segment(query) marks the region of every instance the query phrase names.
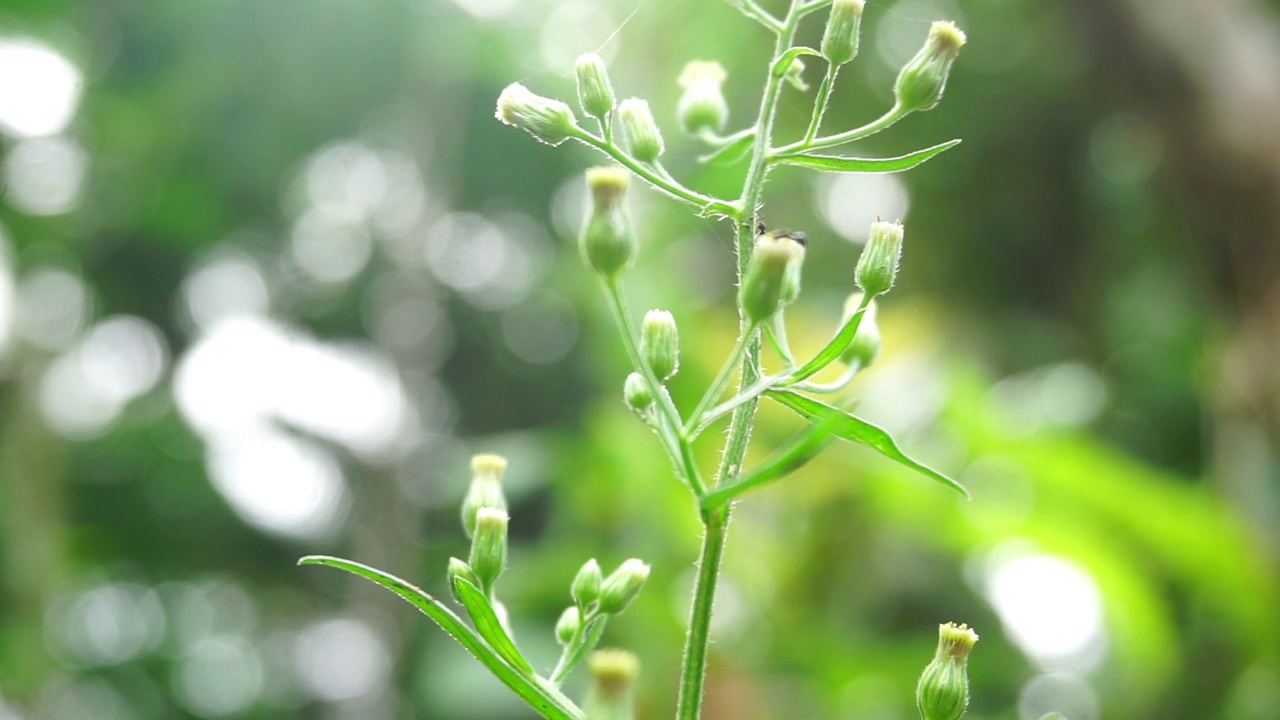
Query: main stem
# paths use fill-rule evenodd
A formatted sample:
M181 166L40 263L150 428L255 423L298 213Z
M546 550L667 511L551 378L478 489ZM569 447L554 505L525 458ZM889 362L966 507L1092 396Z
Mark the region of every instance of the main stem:
M704 690L711 616L730 518L730 506L726 505L703 514L704 534L685 647L676 720L700 720ZM736 239L739 285L746 270L756 234L756 213L762 201L771 136L782 79L769 72L757 121L753 151L740 202L741 216L737 218ZM752 399L734 410L717 475L711 482L711 488L740 473L754 423L758 400ZM760 376L760 337L748 319L740 312L740 337L747 339L740 372L739 389L754 385ZM778 58L791 46L800 18L800 0L793 0L776 41L773 58Z

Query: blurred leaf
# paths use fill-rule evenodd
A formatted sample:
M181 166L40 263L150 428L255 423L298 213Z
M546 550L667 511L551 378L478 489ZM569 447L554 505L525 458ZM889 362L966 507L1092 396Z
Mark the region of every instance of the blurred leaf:
M697 160L701 163L707 163L717 165L731 165L742 160L751 147L755 136L754 129L750 129L731 139L715 151L707 155L700 156Z
M815 49L804 46L800 46L791 48L776 60L772 68L772 73L775 78L784 76L795 60L795 59L802 55L811 56L819 56L822 54Z

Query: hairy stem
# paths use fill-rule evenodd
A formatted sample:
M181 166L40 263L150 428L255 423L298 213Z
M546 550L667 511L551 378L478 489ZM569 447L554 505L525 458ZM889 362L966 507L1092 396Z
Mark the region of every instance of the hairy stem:
M676 718L680 720L700 720L706 672L710 622L719 572L730 519L730 507L726 505L703 515L705 531L686 640ZM756 235L756 214L762 200L772 131L782 79L770 72L767 77L756 125L754 146L741 197L737 204L742 213L737 217L736 244L739 284L744 275ZM750 437L758 404L754 399L741 405L734 411L720 465L713 484L720 484L740 473ZM740 311L740 336L746 343L741 364L739 387L747 387L756 383L760 375L760 337L752 322ZM801 0L793 0L778 35L773 58L779 58L791 47L800 18Z

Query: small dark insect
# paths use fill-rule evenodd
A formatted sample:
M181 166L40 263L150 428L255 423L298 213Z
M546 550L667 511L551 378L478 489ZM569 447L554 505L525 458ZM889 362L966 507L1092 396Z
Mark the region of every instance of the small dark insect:
M801 231L782 229L778 229L768 230L763 222L757 222L756 230L758 236L763 235L767 233L775 238L784 238L792 240L796 242L803 247L807 246L807 237L805 233Z

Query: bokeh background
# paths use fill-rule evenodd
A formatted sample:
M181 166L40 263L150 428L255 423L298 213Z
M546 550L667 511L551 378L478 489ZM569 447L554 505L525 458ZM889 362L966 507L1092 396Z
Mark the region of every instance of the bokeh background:
M520 642L541 666L555 660L551 629L578 564L597 556L608 570L630 555L654 563L651 584L605 638L642 656L642 717L669 717L697 540L696 513L648 433L619 402L626 362L572 240L582 216L581 169L600 160L583 147L548 148L493 120L494 99L509 81L571 101L573 58L599 50L621 96L648 97L666 130L669 168L694 188L734 195L742 168L698 166L699 146L675 132L676 77L686 60L715 59L728 67L733 128L753 116L772 40L724 2L584 0L222 0L7 0L0 16L0 719L19 720L166 718L523 719L532 715L435 627L394 597L330 569L293 566L303 553L338 553L393 571L443 595L446 558L467 552L456 516L473 451L507 454L513 511L512 565L501 586ZM815 350L836 324L866 228L876 216L906 220L908 238L901 282L880 308L886 353L853 389L860 413L892 429L913 454L965 481L971 503L856 446L834 447L800 473L740 503L730 540L712 655L707 718L915 718L911 691L943 621L968 621L982 636L972 662L972 718L1033 720L1053 708L1071 717L1264 720L1280 717L1280 364L1280 4L1271 0L869 0L860 57L842 73L827 129L860 125L888 108L893 77L936 19L954 19L970 35L943 102L855 149L890 156L960 136L964 144L905 176L822 176L784 168L771 178L765 219L810 234L805 294L790 316L794 345ZM733 341L731 230L640 188L631 201L645 249L628 280L634 308L671 308L682 327L682 368L672 391L687 408ZM795 431L795 418L764 407L755 457ZM786 92L779 134L802 133L810 97ZM701 449L705 467L715 464L715 431ZM817 44L822 14L802 34Z

